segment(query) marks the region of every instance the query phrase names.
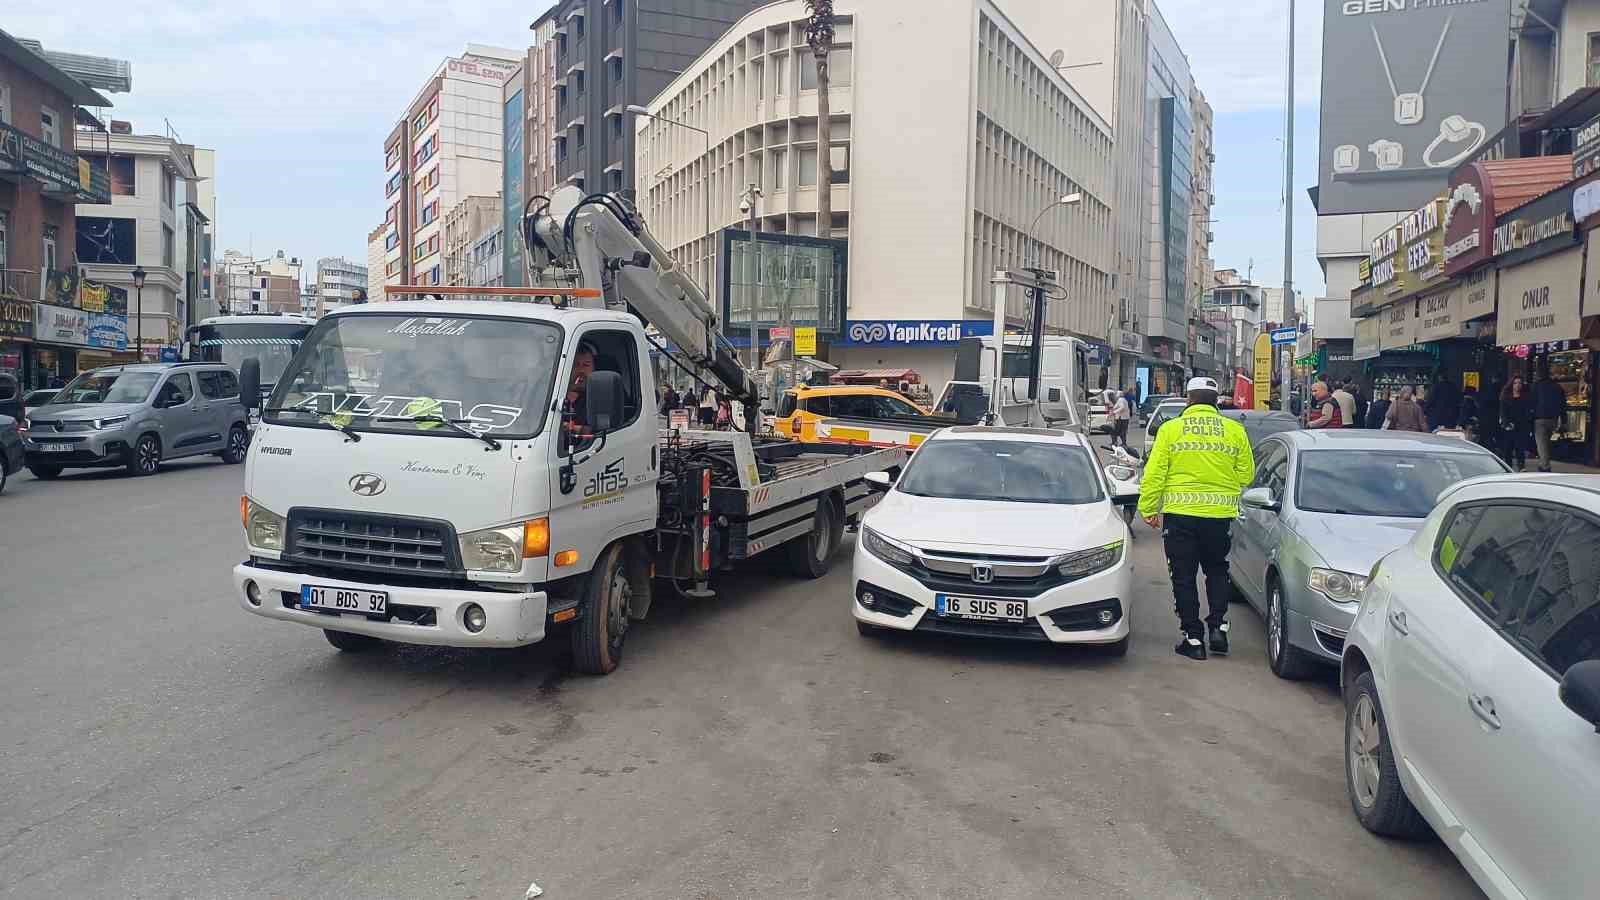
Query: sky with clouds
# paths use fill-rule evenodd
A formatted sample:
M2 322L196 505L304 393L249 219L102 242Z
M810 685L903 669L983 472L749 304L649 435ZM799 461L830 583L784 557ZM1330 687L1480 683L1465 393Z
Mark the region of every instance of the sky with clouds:
M133 64L134 92L113 95L112 117L130 120L139 132L172 130L186 142L216 149L219 247L267 255L279 249L305 259L342 255L364 264L366 234L382 218L382 143L401 110L444 57L461 53L468 41L521 49L528 44L527 26L546 4L540 0L475 0L446 7L419 0L343 0L338 5L304 0L250 0L207 12L174 0L82 0L67 17L53 3L12 4L0 23L13 36L36 38L48 49L124 58ZM1216 163L1213 255L1219 267L1250 268L1256 280L1270 285L1282 282L1282 143L1287 3L1282 0L1161 0L1160 7L1189 60L1193 75L1215 109ZM1301 291L1320 293L1323 279L1315 261L1315 216L1303 188L1315 182L1321 4L1297 6L1295 233L1294 281ZM116 26L83 28L85 22Z

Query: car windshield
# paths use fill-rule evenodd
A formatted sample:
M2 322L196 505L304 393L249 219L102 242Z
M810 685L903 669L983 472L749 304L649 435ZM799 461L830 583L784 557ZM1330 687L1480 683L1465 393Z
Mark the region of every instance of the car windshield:
M1165 422L1180 416L1186 407L1186 404L1167 404L1157 407L1150 419L1149 429L1152 434Z
M305 348L276 385L265 420L287 424L318 422L362 430L409 431L449 434L456 433L431 419L455 420L475 433L527 438L541 431L550 403L551 388L562 345L559 328L543 322L448 315L356 314L325 319L307 336ZM376 421L390 416L418 421Z
M1299 455L1295 506L1303 511L1379 517L1423 518L1434 508L1438 493L1465 478L1505 472L1498 459L1486 453L1364 450L1314 450Z
M1102 498L1101 484L1090 455L1080 447L1029 441L967 440L937 440L919 447L898 483L898 491L916 496L956 499L993 500L1065 504L1091 503Z
M147 371L137 372L89 372L80 375L58 392L52 403L61 404L106 403L143 403L159 379L159 373Z

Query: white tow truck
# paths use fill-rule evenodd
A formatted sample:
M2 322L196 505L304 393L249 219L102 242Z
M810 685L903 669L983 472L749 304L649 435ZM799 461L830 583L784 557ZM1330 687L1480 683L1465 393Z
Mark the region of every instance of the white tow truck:
M756 384L719 333L715 310L654 240L625 199L563 187L526 220L525 237L542 289L390 287L390 294L436 295L429 299L369 304L337 310L317 323L267 399L248 456L240 511L250 556L232 570L238 602L251 613L319 628L340 651L364 650L385 641L464 647L514 647L542 641L554 625L569 630L575 669L603 675L618 666L630 624L648 615L655 590L665 585L690 598L711 598L714 573L768 552L801 578L825 574L845 528L878 499L863 476L904 465L906 450L805 444L746 431L671 430L658 418L647 321L685 355L684 365L760 418ZM255 397L260 367L247 360L241 372L246 403ZM446 299L462 292L517 296L522 302Z

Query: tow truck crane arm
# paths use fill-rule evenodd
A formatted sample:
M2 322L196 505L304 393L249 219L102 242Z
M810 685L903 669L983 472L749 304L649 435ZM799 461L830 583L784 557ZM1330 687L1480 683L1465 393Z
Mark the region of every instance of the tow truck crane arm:
M760 393L757 381L738 360L735 349L719 333L717 312L703 291L676 266L667 250L649 232L632 204L617 194L587 194L572 184L554 190L547 204L530 212L522 227L535 272L578 272L582 287L601 287L600 299L578 302L609 309L626 309L656 329L695 364L715 377L732 397L744 403L749 422L760 422Z

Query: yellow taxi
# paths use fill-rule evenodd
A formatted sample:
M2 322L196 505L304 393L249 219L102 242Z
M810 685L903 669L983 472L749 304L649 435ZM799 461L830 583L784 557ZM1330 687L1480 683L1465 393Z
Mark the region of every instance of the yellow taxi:
M819 420L835 418L880 419L903 416L928 416L930 411L913 403L896 391L871 386L842 385L817 387L801 386L787 390L779 400L774 421L774 430L783 435L805 441L816 440L815 425Z

